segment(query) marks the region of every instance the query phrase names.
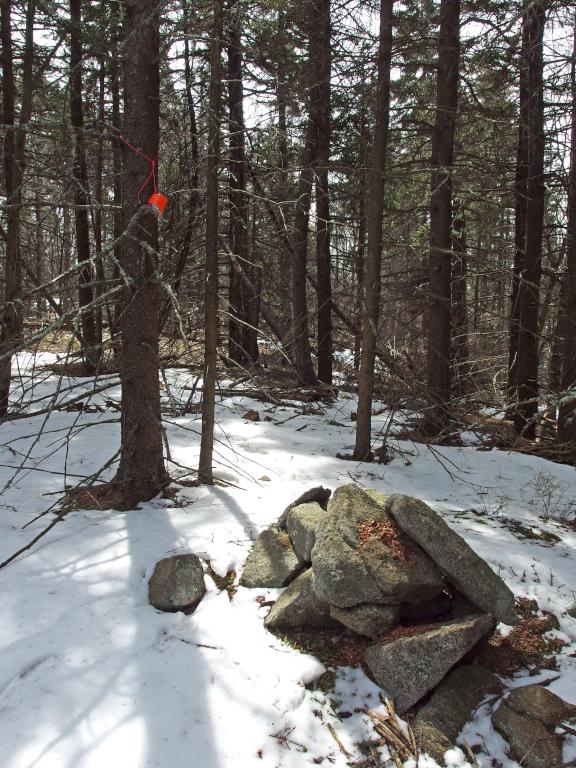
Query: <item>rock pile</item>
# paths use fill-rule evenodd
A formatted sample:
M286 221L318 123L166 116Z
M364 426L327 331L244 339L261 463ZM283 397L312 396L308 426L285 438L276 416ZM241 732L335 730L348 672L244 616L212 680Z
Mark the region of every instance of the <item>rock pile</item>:
M323 487L310 490L285 510L276 524L261 533L248 558L239 584L248 587L287 587L269 612L264 624L273 631L315 630L341 626L374 640L365 653L365 663L373 678L394 701L399 713L411 708L442 681L454 666L494 629L496 620L512 625L518 622L512 592L484 561L427 505L416 499L398 494L387 498L375 491L362 491L353 484L338 488L332 496Z

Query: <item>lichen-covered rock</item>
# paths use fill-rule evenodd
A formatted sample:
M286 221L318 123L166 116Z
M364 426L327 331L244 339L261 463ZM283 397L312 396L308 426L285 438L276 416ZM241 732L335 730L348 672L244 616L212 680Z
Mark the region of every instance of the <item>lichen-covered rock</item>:
M303 567L293 548L287 533L274 525L260 533L247 559L240 580L240 585L249 588L284 587L302 571Z
M285 508L276 525L281 529L286 530L287 519L290 512L293 508L302 504L314 502L318 503L325 510L332 491L321 486L317 486L308 490L303 493L294 501Z
M386 506L385 505L390 495L385 494L382 492L375 489L366 489L365 493L377 503L382 506Z
M194 554L185 554L168 557L157 563L148 584L148 595L149 601L153 606L162 611L171 612L183 611L189 613L195 610L205 593L204 572L199 558Z
M264 623L269 630L277 630L322 629L336 625L331 618L328 604L318 599L315 594L311 583L313 570L309 569L302 574L291 583L280 596L269 612Z
M513 594L502 580L481 557L477 555L463 539L445 523L443 519L422 501L404 495L394 495L387 501L386 508L401 529L429 555L442 571L446 579L452 584L475 605L498 620L508 624L516 624L519 620L515 608Z
M399 712L404 712L416 703L442 680L453 666L487 634L493 630L493 619L487 615L479 615L467 619L441 624L431 630L411 636L403 637L388 643L380 643L369 647L366 652L365 660L377 683L394 701Z
M316 540L316 530L319 523L328 517L328 512L321 507L317 502L309 502L293 507L288 514L286 524L286 530L289 536L294 549L297 555L303 562L311 563L311 552Z
M377 604L362 604L349 608L341 608L337 606L330 606L330 615L337 621L358 634L374 639L381 637L397 625L400 612L399 606L393 606Z
M475 710L487 695L501 693L502 685L498 677L488 670L476 665L463 665L450 672L434 692L429 702L420 709L413 722L413 729L418 744L423 752L426 752L439 762L443 760L444 754L455 742L458 735L464 726L472 717Z
M328 507L328 516L317 525L316 542L312 550L312 564L315 576L315 588L319 597L335 606L346 608L363 603L377 603L396 605L405 602L418 602L439 594L443 587L442 577L430 558L395 527L384 507L354 485L347 485L337 489L331 498Z

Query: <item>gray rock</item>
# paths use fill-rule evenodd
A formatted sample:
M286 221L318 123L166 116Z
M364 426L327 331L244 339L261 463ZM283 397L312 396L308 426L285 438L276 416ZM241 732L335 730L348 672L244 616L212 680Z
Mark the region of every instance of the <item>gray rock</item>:
M529 685L513 690L505 701L506 705L518 713L527 715L541 722L552 729L564 721L576 716L576 706L572 705L544 687L537 685Z
M365 660L377 683L394 701L399 712L404 712L416 703L442 680L451 668L487 634L493 630L493 619L487 615L479 615L463 620L441 624L429 631L409 637L404 637L388 643L381 643L369 647L366 652Z
M378 603L396 605L405 602L416 602L433 597L442 591L444 581L432 561L399 530L395 528L384 507L354 485L339 487L330 499L327 517L318 524L315 544L312 551L312 564L315 575L315 587L319 597L339 607L346 608L363 603Z
M513 594L502 580L481 557L476 554L464 540L445 523L443 519L422 501L401 495L394 495L388 500L386 508L402 530L425 551L440 568L448 581L484 612L489 613L498 620L508 624L516 624L519 620L515 610Z
M492 719L494 727L508 742L514 755L523 768L554 768L562 764L563 750L563 739L540 721L525 714L520 714L503 702L494 714Z
M487 695L501 693L502 685L498 677L488 670L476 665L459 666L449 674L436 689L428 703L420 709L413 722L413 729L418 744L423 752L426 752L439 762L443 759L445 751L454 744L458 735L464 726L472 717L475 710Z
M296 500L287 506L278 520L277 526L285 531L289 512L295 507L305 503L316 502L325 510L332 491L321 486L318 486L310 489L301 494Z
M361 604L350 608L342 608L335 606L330 606L330 615L337 621L358 634L377 639L385 634L398 624L400 608L396 606L373 604Z
M351 546L347 544L333 527L320 523L316 533L316 540L312 553L312 564L315 576L314 588L319 598L340 607L349 607L364 602L376 602L381 599L382 594L358 553Z
M195 610L205 593L204 572L199 558L194 554L186 554L173 556L163 559L157 563L148 584L148 600L157 609L168 612L183 611L189 613Z
M311 562L311 552L315 542L316 536L316 530L319 523L328 517L328 512L321 507L317 502L310 502L293 507L287 516L286 529L294 549L298 557L303 561L309 563Z
M331 618L328 604L318 599L315 594L311 583L313 570L309 569L302 574L289 585L280 596L269 612L264 623L269 630L323 629L331 626L335 626L335 622Z
M271 526L260 534L247 558L240 580L240 585L248 588L279 587L285 586L297 576L302 570L302 566L293 548L287 533L279 529L275 526Z

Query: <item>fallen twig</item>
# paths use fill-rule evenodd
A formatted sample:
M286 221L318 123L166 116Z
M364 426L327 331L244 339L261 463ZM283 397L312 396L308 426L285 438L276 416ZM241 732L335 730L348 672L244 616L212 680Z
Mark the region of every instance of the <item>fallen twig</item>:
M332 725L329 723L326 724L332 736L336 742L343 754L347 757L351 757L351 753L345 748Z

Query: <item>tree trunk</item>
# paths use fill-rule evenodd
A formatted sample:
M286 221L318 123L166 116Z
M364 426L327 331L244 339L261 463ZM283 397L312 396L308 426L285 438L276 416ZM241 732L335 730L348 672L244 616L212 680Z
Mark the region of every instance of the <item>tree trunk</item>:
M161 290L158 273L158 222L150 206L138 204L137 194L150 169L140 156L124 145L122 186L124 236L122 241L121 268L129 283L124 287L119 322L122 338L120 373L122 386L121 459L115 480L119 485L126 503L133 505L154 496L168 482L164 465L160 407L158 329ZM133 146L140 148L149 158L157 158L159 141L159 0L126 0L124 24L124 134ZM151 187L143 195L151 193Z
M288 79L284 67L284 63L287 57L286 32L286 15L281 9L278 14L278 52L275 83L276 87L276 99L278 114L278 123L277 140L279 180L276 196L277 204L287 203L290 198L290 184L289 173L290 155L288 141L287 116L288 107L289 87ZM281 290L289 292L290 288L288 277L291 271L292 259L292 245L288 239L281 238L280 247L280 266ZM288 302L284 302L282 319L288 326L291 310ZM280 223L286 226L284 217ZM282 227L277 231L282 232Z
M437 435L447 426L449 414L450 381L451 299L452 222L452 174L455 129L458 98L458 85L460 50L459 34L460 26L460 0L441 0L438 48L437 99L435 123L432 140L432 187L430 220L429 294L427 312L428 331L427 342L427 390L430 401L423 425L423 433L433 436Z
M223 0L213 0L213 24L210 55L210 83L208 125L206 211L205 301L205 316L204 375L202 405L202 429L198 476L199 482L213 484L213 455L215 412L215 396L218 330L218 173L220 147L221 91L220 57L223 26Z
M71 219L70 209L65 189L62 193L64 204L62 219L62 234L61 261L59 267L59 273L67 275L60 282L60 304L63 314L70 312L71 298L70 280L68 276L68 272L71 266L72 260L72 242Z
M508 362L507 396L509 409L508 417L512 417L518 400L518 340L520 317L520 304L519 297L521 273L524 267L526 230L528 167L529 163L527 138L528 108L528 81L527 62L529 54L528 25L524 22L522 32L522 44L520 58L519 81L519 120L516 165L515 188L515 248L512 281Z
M314 44L310 52L311 59L315 62L316 75L311 94L317 133L316 182L316 256L318 291L317 343L318 349L318 379L328 385L332 385L332 338L330 228L330 210L328 180L328 170L330 154L330 98L331 56L330 41L331 33L330 0L316 0L315 25L311 40Z
M366 139L366 117L365 100L363 95L360 113L360 140L359 153L360 169L359 173L360 183L358 207L358 241L354 268L356 285L355 286L355 322L357 326L357 330L354 335L354 370L359 372L361 353L364 280L367 226L366 217L366 196L365 191L367 184L366 168L367 162Z
M121 240L123 229L122 196L122 152L119 134L121 129L120 84L119 43L121 32L120 4L117 0L113 0L110 4L111 16L111 50L109 71L112 113L112 124L116 132L111 137L113 180L113 233L114 243L112 253L112 281L116 285L121 277L119 267L121 260L121 253L122 247ZM110 327L110 334L113 339L116 335L119 317L121 310L121 302L116 301L112 313L112 321ZM113 354L117 357L117 345L113 344Z
M300 176L297 190L292 251L292 350L299 385L314 384L317 380L312 361L309 334L308 310L306 289L307 281L307 267L309 220L313 182L318 148L318 130L316 118L316 97L315 84L317 79L316 62L314 58L316 51L317 0L311 0L308 23L309 29L308 74L308 120L304 147L302 155Z
M93 272L90 257L90 240L88 180L85 149L82 80L82 33L81 0L70 0L71 33L70 42L70 112L73 141L73 162L75 222L77 260L79 265L78 280L78 293L83 343L82 354L88 372L94 372L99 365L101 347L97 342L95 315L93 305Z
M539 387L538 382L538 326L539 298L542 263L542 243L545 195L544 176L544 147L543 68L543 36L545 21L545 12L542 0L538 0L525 9L524 23L527 27L528 42L527 77L528 100L527 115L527 156L529 160L525 238L524 268L521 275L519 291L520 323L519 321L517 376L518 384L518 405L514 417L515 432L531 439L535 437Z
M186 101L188 110L190 143L190 159L187 164L190 192L188 200L188 207L182 239L173 277L173 288L175 296L180 299L185 269L191 253L194 233L198 224L198 213L200 205L199 182L199 157L197 124L192 89L193 85L192 58L189 39L191 34L189 24L188 0L182 0L182 9L184 29L184 68ZM160 324L161 332L164 327L172 308L172 302L169 296L165 301L161 311Z
M566 242L567 254L566 278L563 282L565 301L565 337L562 367L561 388L566 393L571 389L571 394L564 394L559 408L558 427L558 438L563 441L576 441L576 374L576 27L575 25L571 73L572 122L571 135L570 167L568 185L567 234Z
M372 167L369 171L369 187L367 231L367 253L366 257L362 340L355 447L353 457L360 462L372 459L371 442L371 416L374 382L374 370L376 350L376 336L379 318L381 286L382 224L384 205L384 189L389 123L391 58L392 52L393 0L381 0L376 105L376 121L374 134Z
M179 259L174 273L174 292L179 298L185 269L191 250L193 234L198 223L198 211L200 204L199 181L199 160L198 131L193 96L193 81L192 58L189 39L189 21L188 0L182 0L182 5L185 29L184 54L186 101L188 110L191 159L191 165L189 166L190 194L188 202L188 212L184 236Z
M457 395L464 395L469 387L468 379L469 367L467 301L467 253L464 212L460 210L454 218L452 238L453 259L452 266L452 328L451 349L452 391Z
M42 202L39 190L35 191L35 241L34 245L35 257L35 276L37 285L42 286L44 279L45 246L44 237L44 221L42 215ZM42 293L38 293L36 300L36 315L38 320L42 319L46 310L46 301Z
M3 123L6 130L2 150L5 178L6 200L8 207L6 219L6 245L4 275L4 304L0 317L0 419L7 414L11 379L11 358L21 339L22 331L22 319L19 301L22 285L20 254L20 217L25 156L26 130L32 111L33 37L35 10L35 1L31 0L27 3L24 49L24 64L22 80L22 101L19 127L16 123L16 90L13 66L13 55L10 0L2 0L0 12L0 37L2 45L2 101Z
M95 338L97 347L102 351L103 333L103 309L101 298L104 291L105 282L104 263L102 254L103 232L103 183L105 112L105 62L104 55L100 55L98 74L98 136L95 174L96 178L95 189L95 199L96 207L94 213L94 245L95 249L94 262L95 273L94 296L96 303L94 310ZM105 3L101 1L102 20L104 19Z
M241 31L241 4L236 0L231 0L229 8L229 21L227 34L228 72L228 95L230 146L230 247L233 254L240 260L243 270L252 275L249 257L248 222L249 208L246 193L247 171L245 151L245 134L243 108L243 73ZM255 297L248 292L235 270L231 269L229 275L229 301L230 309L229 332L229 358L242 366L257 362L258 356L257 334L254 313Z

